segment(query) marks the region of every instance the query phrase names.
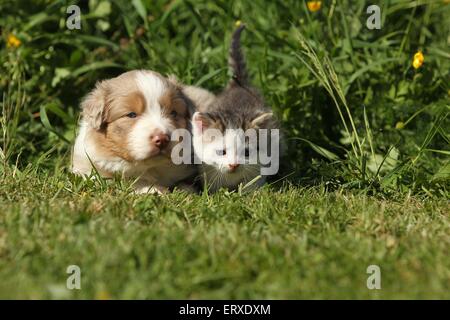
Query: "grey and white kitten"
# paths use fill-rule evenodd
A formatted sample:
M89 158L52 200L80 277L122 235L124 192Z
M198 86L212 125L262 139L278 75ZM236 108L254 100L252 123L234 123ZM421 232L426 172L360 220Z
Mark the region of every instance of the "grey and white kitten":
M251 86L246 68L245 60L240 47L240 35L245 26L241 25L233 34L231 42L229 62L233 75L228 85L219 95L215 96L203 89L189 86L185 87L185 93L189 96L196 106L198 111L194 114L192 120L194 153L201 160L200 171L203 183L208 187L210 192L214 192L223 187L231 190L235 189L241 184L251 189L261 186L265 181L265 177L261 176L261 165L259 156L251 162L246 159L250 154L258 156L259 141L248 139L243 139L236 129L240 129L244 132L248 129L255 129L256 134L261 129L274 129L277 125L272 112L265 102L263 98L255 88ZM214 129L222 134L213 137L208 129ZM244 155L244 161L235 161L238 157Z

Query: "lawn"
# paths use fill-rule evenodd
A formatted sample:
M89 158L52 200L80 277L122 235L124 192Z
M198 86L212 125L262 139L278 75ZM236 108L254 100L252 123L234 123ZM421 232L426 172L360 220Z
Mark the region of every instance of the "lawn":
M371 30L366 27L368 1L322 1L320 9L308 8L307 1L109 1L105 0L71 1L82 9L81 30L66 28L68 1L20 1L4 0L0 2L0 134L0 298L63 299L218 299L239 298L308 299L329 298L354 299L450 298L450 150L449 146L450 76L449 32L450 4L446 1L388 0L381 5L381 30ZM69 173L71 148L76 133L80 99L92 89L96 81L112 77L128 70L143 68L177 76L183 83L196 84L218 93L229 78L226 65L230 35L239 19L248 25L242 41L253 81L281 121L287 147L280 172L263 188L250 194L241 191L191 194L180 191L161 196L133 194L130 181L96 179L86 181ZM73 264L81 268L81 289L70 290L66 288L67 268ZM370 290L367 285L371 264L381 268L381 289Z
M66 175L50 176L28 174L19 174L1 186L0 223L0 298L123 298L127 299L170 298L241 298L449 298L450 275L448 201L401 195L391 200L342 191L327 192L323 187L306 188L289 186L275 189L268 187L249 195L222 192L214 195L187 195L181 192L163 196L135 196L126 188L89 186L77 179L68 179ZM68 265L78 265L81 270L81 290L65 290ZM365 284L369 275L365 272L369 265L378 265L381 270L381 290L369 290Z

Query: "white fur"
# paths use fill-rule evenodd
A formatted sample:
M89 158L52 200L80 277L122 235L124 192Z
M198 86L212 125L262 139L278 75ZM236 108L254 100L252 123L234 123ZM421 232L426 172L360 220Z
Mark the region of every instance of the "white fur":
M170 136L171 132L175 129L170 122L162 112L162 109L159 103L159 98L165 93L166 87L162 79L150 72L141 71L136 74L136 80L138 87L144 95L146 102L146 108L144 113L140 116L132 130L129 137L128 142L132 156L138 160L142 160L148 158L153 152L151 144L148 143L151 135L158 131L162 133Z
M159 98L165 93L166 87L164 83L161 78L151 72L143 71L138 71L136 75L136 82L138 87L141 91L145 98L145 99L149 105L153 105L157 104ZM160 110L154 109L158 112Z
M200 170L205 182L212 192L216 191L222 187L234 189L240 184L245 185L260 175L260 170L261 166L258 161L256 144L252 143L248 144L250 154L256 155L256 163L252 164L244 157L243 151L246 147L245 143L239 136L239 130L226 130L223 136L219 130L213 132L215 139L211 142L207 143L203 143L203 134L195 121L193 121L193 142L194 152L196 156L201 162ZM262 185L265 181L265 177L261 177L251 188ZM230 170L229 165L238 163L241 165L233 172ZM226 155L218 155L217 150L226 149Z

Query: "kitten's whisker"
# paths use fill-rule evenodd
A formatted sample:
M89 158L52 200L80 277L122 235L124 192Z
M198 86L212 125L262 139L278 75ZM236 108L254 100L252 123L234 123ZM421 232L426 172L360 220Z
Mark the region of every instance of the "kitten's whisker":
M215 189L215 184L216 184L218 180L220 182L218 183L220 186L221 176L221 172L219 171L213 170L211 170L215 172L215 174L211 180L210 187L211 188Z
M260 169L259 166L250 166L252 167L248 167L246 168L248 173L254 174L258 173L258 174L260 173Z

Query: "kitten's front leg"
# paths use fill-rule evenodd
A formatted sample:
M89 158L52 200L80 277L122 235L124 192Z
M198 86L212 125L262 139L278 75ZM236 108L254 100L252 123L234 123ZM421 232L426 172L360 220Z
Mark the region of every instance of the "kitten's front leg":
M198 193L198 192L197 188L193 185L188 183L183 182L176 184L175 188L181 191L183 191L190 194L194 194Z

